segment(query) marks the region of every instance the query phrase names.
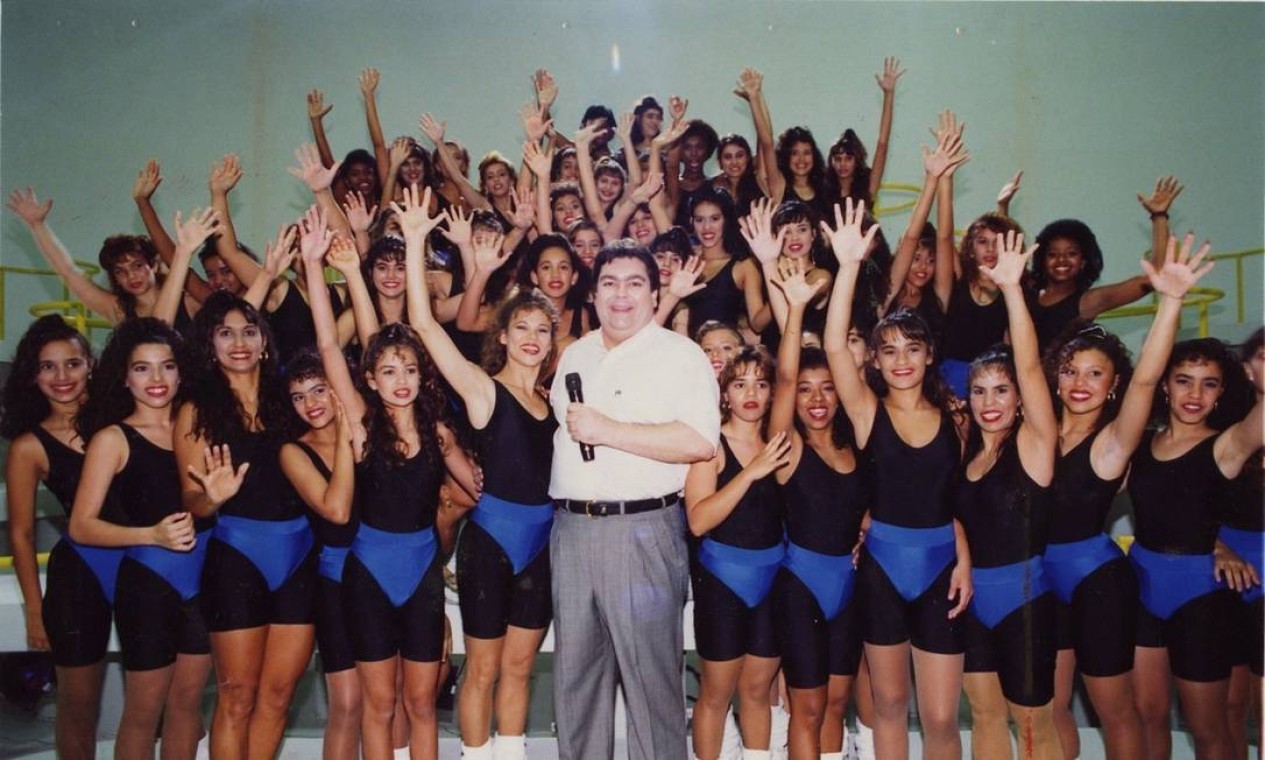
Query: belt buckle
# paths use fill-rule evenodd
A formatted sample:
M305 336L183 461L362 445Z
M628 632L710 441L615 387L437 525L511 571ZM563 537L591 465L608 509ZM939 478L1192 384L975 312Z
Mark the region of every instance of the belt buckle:
M590 519L593 519L596 515L592 511L592 507L595 502L592 498L584 502L585 507L584 508L586 516Z

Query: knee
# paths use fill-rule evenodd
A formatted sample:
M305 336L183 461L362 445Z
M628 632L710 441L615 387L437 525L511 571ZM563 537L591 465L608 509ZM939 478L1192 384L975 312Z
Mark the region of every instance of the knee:
M288 710L295 689L296 683L288 681L263 682L258 693L257 700L259 707L273 713L284 713Z
M1161 694L1153 694L1135 693L1135 708L1137 713L1142 721L1150 724L1161 723L1167 725L1171 708L1171 704L1167 693Z
M501 665L501 677L505 679L511 679L518 682L524 682L529 679L534 667L535 651L519 654L508 655L503 658Z
M479 691L490 692L494 687L500 676L499 664L491 658L468 659L464 672L465 686Z
M895 717L902 717L907 713L909 700L909 692L906 686L880 686L877 682L873 682L873 700L874 710L877 716L888 719Z
M434 688L428 687L409 690L404 694L404 706L410 720L415 723L425 723L434 721L436 713L436 692Z
M217 708L231 721L246 721L254 711L258 684L252 682L224 681L217 684Z
M816 698L811 698L793 699L791 706L791 720L798 724L806 724L812 726L819 726L823 723L825 715L830 708L823 706L823 700ZM833 719L833 712L831 713Z
M348 720L358 720L362 713L363 703L360 690L356 688L342 688L344 689L331 690L329 695L328 706L331 722L337 719Z
M366 684L363 694L363 698L359 701L359 708L364 719L377 724L389 724L394 717L396 705L396 696L393 682L389 688L374 688Z
M717 685L709 684L704 680L700 688L697 705L703 707L723 713L728 710L733 694L727 693Z
M848 704L848 700L841 696L829 698L826 702L825 710L825 714L832 722L842 722L846 717Z
M756 709L764 708L766 712L770 704L770 683L763 679L742 679L738 685L738 698L741 704Z

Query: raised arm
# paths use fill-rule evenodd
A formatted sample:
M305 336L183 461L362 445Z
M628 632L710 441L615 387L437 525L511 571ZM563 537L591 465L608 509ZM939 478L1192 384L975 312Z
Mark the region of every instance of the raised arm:
M839 392L840 400L853 426L859 448L865 448L880 400L862 377L861 370L847 347L847 335L851 325L851 314L858 275L879 227L876 222L864 236L860 230L865 211L865 202L854 203L851 198L846 198L846 213L835 203L835 226L833 230L824 220L821 224L823 233L828 239L840 266L828 306L823 341L833 379Z
M1173 175L1158 178L1155 189L1150 197L1145 197L1139 192L1137 196L1140 203L1149 214L1152 228L1152 241L1151 256L1156 268L1162 267L1163 261L1159 259L1166 251L1170 233L1169 212L1172 204L1184 188Z
M423 113L419 121L419 128L433 143L446 176L457 184L460 193L472 210L491 210L492 206L489 200L481 194L461 170L453 148L444 139L447 121L439 122L430 113Z
M606 219L605 211L597 194L596 183L594 175L593 159L589 151L591 143L598 130L597 124L591 124L580 129L574 134L574 138L582 197L586 212L591 220L597 221Z
M550 174L553 157L553 150L542 151L539 145L531 141L524 143L523 152L524 161L536 178L536 214L535 225L539 234L549 234L554 231L550 201L550 195L551 185Z
M679 141L692 123L686 120L671 123L670 127L660 132L652 139L648 164L648 174L658 173L664 177L665 189L660 201L666 221L670 225L675 216L679 195L679 163L674 165L670 156L668 167L664 165L663 153L676 151ZM656 228L661 224L656 215Z
M1011 179L1002 186L997 197L997 212L1003 216L1010 216L1010 203L1021 187L1021 183L1023 171L1019 170Z
M262 270L261 265L241 250L231 217L228 195L242 177L242 171L238 157L234 154L227 154L221 160L212 166L208 182L211 198L211 205L219 214L221 223L216 240L216 251L240 282L247 286L251 286Z
M788 259L779 263L777 275L771 279L770 301L785 301L785 321L779 321L781 338L777 360L777 373L769 424L769 435L793 429L798 381L798 371L800 360L803 317L806 310L825 284L824 279L811 284L807 281L802 261Z
M425 243L427 234L441 221L443 217L430 217L428 211L431 191L428 187L420 196L415 186L404 191L403 204L392 204L403 231L406 244L406 275L408 314L410 323L417 331L440 372L463 399L468 417L476 430L485 427L495 404L495 385L485 371L465 358L433 315L425 281Z
M219 229L220 219L218 212L214 209L209 208L204 210L196 209L191 212L188 222L184 223L179 212L175 215L174 226L177 236L177 241L170 272L161 287L152 315L173 326L181 302L185 282L194 253L208 237Z
M380 73L376 68L368 67L361 72L358 79L359 86L364 100L366 122L374 152L379 177L385 182L386 176L385 172L388 162L388 151L378 112L376 100L376 91L380 78Z
M287 478L308 507L323 518L340 525L349 523L354 499L354 455L351 441L350 426L339 400L335 395L332 399L335 411L336 440L334 460L329 479L324 478L308 456L295 444L286 444L281 448L279 457L281 467Z
M164 262L169 263L174 250L175 244L166 231L152 203L152 196L162 181L159 163L151 158L138 174L133 186L132 195L147 232Z
M187 512L173 513L153 526L131 527L120 525L101 519L100 514L113 478L125 465L129 455L127 441L122 431L116 426L111 426L94 435L86 451L82 472L69 523L69 533L72 540L87 545L111 547L144 546L159 546L176 551L191 550L196 540L191 517Z
M1022 282L1027 263L1037 246L1024 249L1024 236L1011 231L1006 233L998 252L996 266L980 268L1001 290L1008 316L1008 328L1018 388L1022 401L1023 417L1016 436L1022 466L1037 483L1047 485L1052 481L1058 440L1058 426L1049 389L1041 364L1039 347L1035 327L1028 309Z
M332 239L323 214L315 206L307 211L301 223L300 254L303 258L308 288L308 297L317 338L317 346L328 382L354 424L364 418L365 405L357 390L338 340L334 315L323 275L325 254L329 252L332 259L359 259L351 242L345 238ZM364 341L362 347L369 345Z
M614 205L613 212L610 219L603 222L601 216L594 220L599 224L601 234L604 242L620 238L637 208L643 204L653 209L656 197L660 195L664 186L664 178L662 174L650 172L644 182L625 194Z
M14 190L9 196L7 205L26 225L40 252L53 269L57 272L71 292L90 309L116 324L123 319L122 309L117 297L110 291L98 285L79 269L66 249L47 224L46 220L53 204L52 198L41 204L32 188L28 187L22 190Z
M703 536L728 518L752 485L790 461L791 442L786 430L772 435L767 444L736 476L718 489L717 482L723 454L719 453L712 459L695 463L690 466L685 485L686 516L691 533L696 536Z
M334 165L335 161L324 126L323 119L333 108L333 103L325 104L323 92L318 89L311 89L307 95L307 111L313 135L313 139L318 149L322 164L327 167Z
M953 197L953 177L957 167L953 166L948 169L937 185L937 214L935 252L935 269L933 288L942 308L947 310L956 278L957 257L955 243Z
M284 272L289 268L296 255L294 244L297 232L292 224L283 224L279 230L276 239L266 244L265 261L262 273L249 287L243 298L258 310L263 311L273 284L283 277Z
M456 328L469 332L485 332L489 327L495 304L483 304L483 298L489 281L494 272L506 263L509 256L502 243L502 236L498 234L486 239L480 239L473 249L473 260L472 275L468 280L456 318Z
M342 207L353 236L357 251L363 257L367 254L371 244L368 231L377 215L379 206L367 207L367 203L362 193L356 191L346 193L345 197L346 201Z
M941 113L941 128L937 134L938 143L934 151L923 148L924 174L924 184L911 215L910 220L901 238L890 268L888 295L883 307L885 313L901 293L930 212L930 208L941 179L947 171L968 161L970 157L962 143L962 131L965 125L956 123L956 117L950 112Z
M411 146L411 140L406 137L397 137L389 148L386 172L380 175L382 179L382 187L379 202L383 207L394 200L397 187L397 178L401 167L408 156Z
M641 185L644 179L642 173L641 167L631 135L635 116L632 111L625 111L620 116L616 128L616 134L624 148L624 153L628 180L625 195L628 187L635 188Z
M1180 325L1182 302L1186 293L1213 267L1213 262L1204 260L1209 250L1206 242L1192 255L1193 235L1187 235L1179 249L1175 239L1169 238L1165 245L1167 250L1162 267L1157 267L1147 260L1141 262L1142 268L1159 298L1159 304L1129 384L1123 393L1120 409L1115 418L1105 426L1091 448L1091 464L1100 478L1111 479L1122 476L1128 467L1130 459L1140 444L1149 419L1155 391L1161 379Z
M879 133L872 165L869 187L870 198L877 198L885 170L888 154L894 107L894 95L897 82L905 72L900 66L900 60L894 57L886 57L884 63L884 71L880 74L876 74L876 80L883 93L883 99Z
M749 215L739 220L740 230L755 258L759 262L764 282L769 295L769 306L772 318L780 328L787 320L787 306L785 300L775 282L778 278L778 265L787 226L782 227L775 236L772 231L772 219L776 208L768 198L758 198L752 203Z
M786 189L786 181L777 167L774 145L772 119L762 89L762 75L757 69L746 67L740 74L735 94L748 102L756 132L757 153L767 184L768 196L779 204Z
M322 166L316 147L310 143L304 143L293 152L298 166L287 168L290 174L304 182L312 193L318 205L326 215L327 222L338 235L352 238L353 234L331 191L331 184L342 162L329 167Z

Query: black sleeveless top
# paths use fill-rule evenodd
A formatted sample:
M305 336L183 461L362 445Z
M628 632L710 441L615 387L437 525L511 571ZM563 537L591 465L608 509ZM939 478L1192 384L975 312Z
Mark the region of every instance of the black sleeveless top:
M1222 505L1222 518L1225 527L1257 532L1265 531L1265 497L1263 493L1265 482L1265 473L1259 451L1245 465L1242 472L1235 479L1223 481L1216 500Z
M745 301L743 292L739 289L734 279L733 271L738 259L731 257L706 284L703 289L685 299L685 303L689 309L688 329L690 336L695 335L699 326L709 320L716 320L732 326L737 326L738 317L744 307Z
M554 434L559 424L551 412L542 420L535 418L501 382L495 380L495 406L484 429L475 431L482 455L485 493L517 504L534 505L550 503L549 492Z
M1213 551L1221 516L1216 497L1226 480L1216 463L1213 450L1217 435L1211 435L1180 456L1166 461L1157 460L1152 451L1155 432L1148 432L1132 460L1128 489L1133 505L1136 542L1153 551L1174 554L1207 554Z
M1029 290L1026 300L1037 334L1039 347L1043 350L1054 342L1054 341L1070 323L1079 317L1081 299L1085 291L1080 289L1071 295L1048 306L1039 304L1039 293Z
M282 365L287 364L294 355L303 349L314 347L316 343L316 333L310 307L301 294L296 283L290 282L285 295L274 311L270 312L266 316L272 331ZM337 289L332 284L327 286L333 311L336 316L344 309Z
M723 544L745 549L765 549L780 543L783 535L781 493L774 476L771 472L751 485L729 515L708 533L708 537ZM725 457L725 465L718 478L717 485L718 490L739 475L743 467L722 433L720 441Z
M885 406L880 399L866 451L873 464L875 491L872 510L872 518L897 526L913 528L926 528L942 526L951 522L954 516L952 484L960 459L960 444L951 419L942 412L939 430L930 442L918 448L909 445L900 438Z
M1031 479L1022 466L1016 441L1012 438L1004 446L992 468L977 481L970 481L963 466L956 492L957 513L967 537L973 567L986 568L1014 564L1045 553L1048 537L1048 528L1053 494L1050 488L1039 485Z
M1050 520L1050 543L1071 543L1102 534L1107 515L1125 475L1106 481L1095 474L1091 461L1091 448L1101 430L1088 436L1073 449L1056 458L1054 479L1052 484L1053 510Z
M228 441L235 469L245 462L251 463L239 492L220 506L219 514L265 521L283 521L303 516L304 505L282 471L279 461L280 447L285 441L280 434L265 430L241 434Z
M307 515L309 522L319 544L323 546L342 547L349 547L355 537L358 522L353 499L353 509L348 523L341 525L331 522L309 508ZM301 441L296 440L291 442L304 452L326 481L330 480L332 473L318 452L307 444Z
M171 514L183 511L182 496L177 464L174 451L159 447L130 425L119 423L119 427L125 436L129 449L128 459L123 469L114 476L110 489L117 510L115 515L106 515L103 510L102 519L133 527L153 526ZM200 531L210 528L213 523L213 518L195 518L195 530Z
M797 468L782 488L785 504L786 533L791 543L814 552L836 556L849 554L857 542L862 517L868 506L868 494L859 456L852 472L842 473L835 470L805 441Z
M411 458L397 466L371 454L356 466L356 503L361 522L369 527L388 532L405 533L434 528L437 513L439 489L442 484L444 472L437 445L423 438L422 448Z
M48 461L48 474L42 481L45 487L55 496L62 506L67 517L71 515L72 508L81 473L85 455L69 447L40 425L36 425L31 431L43 447Z
M946 358L967 362L972 360L986 349L1003 340L1008 323L1004 300L1000 294L989 305L980 305L972 298L967 278L963 277L954 285L947 316L947 324L943 354Z

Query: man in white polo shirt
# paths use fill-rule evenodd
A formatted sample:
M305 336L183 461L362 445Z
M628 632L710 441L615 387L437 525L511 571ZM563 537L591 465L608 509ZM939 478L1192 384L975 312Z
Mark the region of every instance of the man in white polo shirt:
M602 327L575 342L561 356L550 400L558 421L550 491L557 508L551 543L555 641L555 698L560 758L578 760L613 756L615 689L622 683L628 717L629 755L634 760L682 760L687 757L685 709L682 689L683 651L682 615L689 577L683 508L679 498L689 463L712 457L719 435L718 389L711 366L697 344L654 323L659 286L657 265L647 250L626 240L605 245L595 261L595 306ZM580 381L584 404L570 402L567 379L575 373ZM594 447L591 462L582 457L580 443Z

